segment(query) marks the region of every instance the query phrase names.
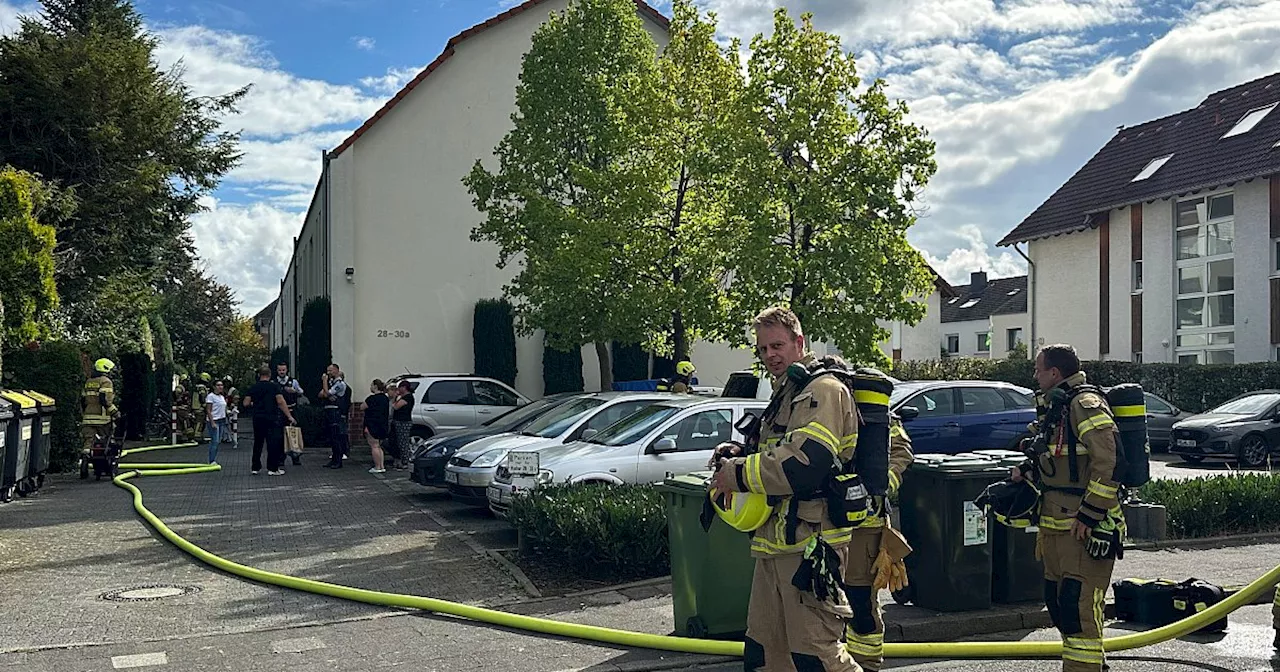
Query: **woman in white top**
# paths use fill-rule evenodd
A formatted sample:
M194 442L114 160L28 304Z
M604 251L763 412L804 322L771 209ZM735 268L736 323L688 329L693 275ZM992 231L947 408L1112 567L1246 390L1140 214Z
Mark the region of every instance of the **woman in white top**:
M221 438L227 427L227 402L223 395L224 387L222 381L216 381L213 389L207 396L205 400L206 422L210 436L208 460L210 464L216 464L216 459Z

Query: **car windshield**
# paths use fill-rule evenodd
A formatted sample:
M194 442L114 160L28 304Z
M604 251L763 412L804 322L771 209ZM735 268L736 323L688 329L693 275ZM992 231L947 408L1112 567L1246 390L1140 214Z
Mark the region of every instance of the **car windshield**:
M484 426L496 428L507 428L511 430L518 428L564 400L559 398L543 398L515 408L483 423Z
M681 407L659 404L654 404L641 409L607 427L591 438L590 442L611 446L625 445L637 441L648 433L652 429L676 413Z
M913 394L925 386L918 384L911 384L896 384L893 389L890 396L890 406L896 406L899 402Z
M579 419L589 411L603 404L604 400L594 397L587 397L574 400L553 409L549 412L533 421L520 432L525 435L549 438L558 436L564 432Z
M1274 394L1258 394L1234 400L1212 409L1210 413L1241 415L1245 416L1258 414L1268 409L1280 401L1280 395Z

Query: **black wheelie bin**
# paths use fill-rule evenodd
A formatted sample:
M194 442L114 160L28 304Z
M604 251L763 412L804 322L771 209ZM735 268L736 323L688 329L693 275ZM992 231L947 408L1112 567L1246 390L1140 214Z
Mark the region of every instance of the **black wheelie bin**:
M0 390L0 404L7 404L13 415L6 429L6 443L8 447L0 477L0 501L11 501L15 495L25 497L33 491L33 484L29 478L30 443L33 433L33 425L38 412L35 401L15 390Z
M56 403L53 398L36 391L24 390L23 394L36 402L38 411L31 441L28 473L37 491L43 486L50 462L51 444L51 430L53 415L57 411Z

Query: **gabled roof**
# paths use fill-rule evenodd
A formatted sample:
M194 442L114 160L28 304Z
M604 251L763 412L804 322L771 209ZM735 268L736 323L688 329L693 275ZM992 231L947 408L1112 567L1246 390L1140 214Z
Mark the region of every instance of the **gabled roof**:
M1028 275L987 280L984 290L974 292L974 285L954 286L957 297L945 300L941 304L941 322L945 323L972 320L985 320L993 315L1014 314L1027 312L1027 299Z
M1280 101L1280 72L1211 94L1198 107L1120 131L1060 188L997 244L1001 246L1084 230L1097 225L1096 215L1118 207L1215 187L1280 172L1280 109L1271 110L1251 131L1227 138L1222 137L1250 111ZM1173 155L1146 179L1133 181L1153 160Z
M252 318L255 324L272 318L279 299L277 298L269 303Z
M528 0L487 20L463 31L448 40L442 53L389 100L371 117L367 120L330 153L333 157L340 154L351 145L385 115L403 98L426 79L455 53L455 48L464 40L544 3L549 0ZM647 15L664 28L669 28L669 19L642 0L635 0L638 12Z

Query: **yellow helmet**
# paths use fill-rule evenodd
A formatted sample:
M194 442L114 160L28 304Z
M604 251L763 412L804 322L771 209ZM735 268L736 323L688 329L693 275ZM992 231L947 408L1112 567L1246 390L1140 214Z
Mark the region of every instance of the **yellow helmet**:
M103 373L110 373L115 367L114 362L107 358L101 358L96 361L94 367L96 372Z
M202 382L210 382L211 378L210 374L206 373L201 373L200 378Z
M766 495L736 492L721 493L713 488L707 493L715 511L723 521L735 529L744 532L751 532L762 526L768 520L773 508L768 504Z
M678 375L688 377L692 375L696 370L693 364L687 359L676 364L675 370Z

